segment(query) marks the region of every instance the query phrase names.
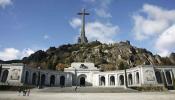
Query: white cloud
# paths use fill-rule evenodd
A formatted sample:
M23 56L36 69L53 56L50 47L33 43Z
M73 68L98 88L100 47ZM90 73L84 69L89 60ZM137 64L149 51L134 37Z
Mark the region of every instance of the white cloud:
M134 26L133 30L135 34L137 40L143 40L154 36L158 36L159 35L174 23L175 23L175 10L170 10L164 9L160 7L148 4L144 4L143 8L138 13L133 15L134 22Z
M104 18L108 18L112 17L111 13L109 11L109 5L111 4L112 0L95 0L98 1L99 7L96 8L95 11L98 16Z
M109 23L103 23L97 21L93 22L87 23L86 28L86 34L89 40L91 41L96 40L106 43L110 43L115 41L114 38L117 34L119 31L119 27L117 26L115 26Z
M30 55L34 53L34 50L33 50L29 48L25 49L22 51L21 58L30 56Z
M133 30L135 35L135 39L138 40L151 40L155 42L151 44L155 45L154 46L154 48L158 53L159 55L164 56L168 56L171 52L175 51L175 48L173 44L175 44L175 12L174 8L173 10L164 9L164 8L153 5L148 4L144 4L141 10L132 16L134 20L134 25Z
M13 4L12 1L13 0L0 0L0 7L4 8L9 5Z
M45 39L49 39L49 36L48 35L44 35L43 39L44 38Z
M162 56L166 56L170 54L171 52L175 51L175 25L174 25L169 28L159 36L157 40L155 46L156 44L156 48L157 48L160 55Z
M111 3L113 0L97 0L99 1L101 6L104 8L108 8L108 7Z
M109 5L110 5L113 0L83 0L84 2L95 3L102 7L107 8L108 6Z
M108 18L112 17L111 13L109 11L109 6L113 0L82 0L85 2L92 3L94 6L94 10L97 16L104 18Z
M111 24L112 23L104 23L97 21L93 22L88 22L85 27L86 33L86 35L89 41L93 41L96 40L107 43L110 43L115 41L114 39L117 34L119 31L119 27ZM74 28L75 23L73 26L72 23L76 21L72 20L72 22L70 22L70 24L74 29L75 27ZM80 26L81 26L80 24L76 24L77 25L76 28L79 28L79 34L80 32ZM81 19L75 18L73 19L79 20Z
M77 18L73 18L69 23L73 28L76 28L80 26L81 24L81 19Z
M26 57L33 53L34 53L34 51L30 49L25 49L21 51L17 49L13 48L5 48L4 50L0 51L0 59L5 61L9 60L20 59L24 57Z
M10 60L18 58L18 57L20 53L20 51L14 48L7 48L2 51L0 51L0 59L3 60Z
M96 1L97 0L82 0L85 2L91 2L92 3Z
M95 9L96 14L101 17L107 18L112 17L112 15L104 9Z

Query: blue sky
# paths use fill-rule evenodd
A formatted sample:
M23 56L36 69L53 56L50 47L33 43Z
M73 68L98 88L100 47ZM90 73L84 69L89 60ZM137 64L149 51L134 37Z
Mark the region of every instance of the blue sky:
M63 44L72 43L76 43L77 36L79 35L80 26L81 24L80 20L80 16L76 15L82 8L86 8L90 15L86 17L86 34L89 40L89 41L98 40L105 43L116 42L130 40L132 45L145 48L151 51L155 54L159 54L162 56L168 56L171 52L175 51L175 25L174 27L175 19L175 0L109 0L0 0L0 33L1 37L0 42L0 59L4 60L19 59L25 56L29 55L35 51L40 49L45 50L51 46L57 47Z

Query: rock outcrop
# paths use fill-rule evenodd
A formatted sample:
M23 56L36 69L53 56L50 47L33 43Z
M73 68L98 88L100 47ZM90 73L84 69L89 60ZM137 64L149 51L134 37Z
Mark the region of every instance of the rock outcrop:
M49 69L59 69L60 65L62 66L60 67L69 67L72 62L92 62L96 64L94 65L104 71L109 70L113 70L131 67L134 67L141 64L145 64L164 65L175 65L175 53L172 53L168 59L168 57L164 58L163 58L158 55L154 55L149 51L145 49L136 47L131 45L129 41L117 43L109 44L103 44L98 41L95 41L90 43L84 44L73 44L63 45L57 48L55 47L51 47L45 52L40 50L36 52L28 57L25 57L23 60L24 63L33 67L36 67L41 66L42 68Z

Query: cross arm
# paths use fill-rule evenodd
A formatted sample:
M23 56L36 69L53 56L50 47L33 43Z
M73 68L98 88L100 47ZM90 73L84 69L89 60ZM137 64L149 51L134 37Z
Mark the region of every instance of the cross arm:
M76 13L79 15L91 15L88 13Z

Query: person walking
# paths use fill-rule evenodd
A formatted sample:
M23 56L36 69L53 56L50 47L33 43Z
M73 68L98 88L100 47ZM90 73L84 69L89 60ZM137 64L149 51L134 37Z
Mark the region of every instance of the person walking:
M27 92L27 96L31 95L30 94L30 89L28 89Z
M18 95L19 97L22 91L22 88L20 87L19 86L18 93Z
M76 85L75 90L76 93L78 88L78 87Z
M23 96L26 96L27 90L25 88L23 91Z

